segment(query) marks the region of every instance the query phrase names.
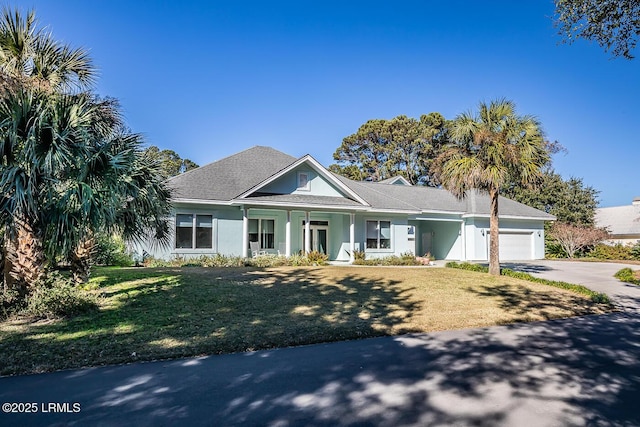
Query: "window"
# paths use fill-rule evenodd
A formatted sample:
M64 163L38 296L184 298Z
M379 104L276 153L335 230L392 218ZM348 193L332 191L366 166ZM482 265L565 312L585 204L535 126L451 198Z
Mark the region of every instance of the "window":
M275 220L271 219L249 219L248 229L249 227L249 242L260 242L260 249L275 249Z
M366 221L366 249L391 249L391 239L390 234L391 228L390 221Z
M298 172L298 190L308 190L310 189L309 182L309 176L308 172Z
M407 228L408 240L415 240L415 236L416 230L415 226L411 225L408 225Z
M175 247L179 249L212 249L213 245L213 217L211 215L176 214L176 243Z

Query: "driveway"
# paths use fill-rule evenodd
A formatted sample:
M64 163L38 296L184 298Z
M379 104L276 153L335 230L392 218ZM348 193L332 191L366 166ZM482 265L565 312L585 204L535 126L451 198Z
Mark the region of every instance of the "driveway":
M595 291L604 293L610 296L614 303L627 310L640 311L640 286L621 282L612 276L622 268L628 267L640 270L640 266L617 263L585 262L558 260L539 260L541 261L511 262L501 263L502 267L510 268L514 270L523 271L542 278L583 285Z
M589 316L564 320L362 340L249 353L88 369L0 379L0 402L35 402L38 414L0 414L0 425L249 425L282 426L312 425L433 426L640 426L637 403L640 392L640 316L632 307L640 298L640 288L628 288L613 280L611 295L624 294L626 311L600 316ZM570 274L573 263L558 265L545 261L521 266L541 275ZM614 267L591 263L583 279L591 280L591 275ZM46 412L49 403L68 403L69 413ZM603 271L601 281L610 280Z

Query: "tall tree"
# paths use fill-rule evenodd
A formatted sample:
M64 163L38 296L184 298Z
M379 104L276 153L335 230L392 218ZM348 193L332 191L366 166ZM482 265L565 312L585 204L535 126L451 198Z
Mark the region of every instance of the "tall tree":
M542 176L541 180L535 189L514 185L504 189L503 195L512 199L556 216L558 221L578 226L594 226L595 209L598 205L598 191L592 187L584 184L582 179L573 177L566 180L552 170L546 170Z
M15 164L15 150L34 149L28 156L33 157L40 154L40 147L46 146L52 135L51 129L43 128L40 134L28 132L40 128L39 123L20 122L21 119L37 120L53 111L45 106L47 96L85 89L94 81L95 69L86 51L56 42L50 34L38 28L34 12L28 12L24 18L18 10L4 8L0 20L0 77L3 91L2 120L4 124L2 147L0 151L2 158L2 182L11 192L3 192L2 226L6 228L4 235L4 285L15 286L24 294L25 288L20 283L37 281L44 273L42 231L36 219L38 209L28 202L29 197L40 198L39 190L44 184L37 167L31 164ZM62 116L59 120L78 120L71 111L71 116ZM64 151L56 151L56 156L64 156ZM36 144L41 138L45 144ZM51 166L51 158L46 162Z
M353 179L379 181L398 175L405 177L410 183L434 186L439 184L433 172L433 163L446 139L447 121L438 112L420 116L419 120L402 115L389 120L381 119L369 120L360 127L357 132L344 138L342 143L333 156L337 163L330 166L330 170Z
M199 167L196 163L189 159L184 159L174 151L166 149L161 150L156 146L151 145L145 150L147 155L152 159L158 163L162 174L166 179Z
M456 117L451 124L450 134L453 142L439 157L439 175L443 186L459 198L464 198L468 191L477 190L488 194L490 198L490 243L489 272L494 275L500 275L499 254L499 213L498 199L501 189L513 182L518 182L524 186L532 185L540 178L542 166L550 160L539 122L531 116L518 116L513 102L502 99L488 103L480 103L478 113L464 113Z
M555 22L566 41L572 42L576 37L597 42L602 47L614 56L621 56L629 59L633 58L631 51L636 47L638 35L640 34L640 2L636 0L555 0Z
M0 74L3 78L4 95L0 102L0 224L4 229L5 256L3 273L5 284L26 294L44 274L45 261L61 255L69 257L91 239L92 234L101 229L121 229L134 237L149 233L152 227L160 238L167 234L164 217L168 211L168 192L151 163L142 153L139 136L127 133L122 125L117 104L112 100L99 100L87 90L93 80L93 67L86 52L55 42L49 34L36 29L34 13L29 13L25 19L17 12L5 10L0 25Z

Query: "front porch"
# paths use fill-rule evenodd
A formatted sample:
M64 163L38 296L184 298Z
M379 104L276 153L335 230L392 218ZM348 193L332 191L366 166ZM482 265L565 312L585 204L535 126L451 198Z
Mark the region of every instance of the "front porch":
M326 254L331 261L338 261L353 262L353 252L361 248L356 242L356 212L336 212L315 210L273 209L267 209L260 207L242 207L242 255L251 257L250 242L257 242L261 251L272 254L284 255L288 257L296 253L308 253L312 251L317 251Z

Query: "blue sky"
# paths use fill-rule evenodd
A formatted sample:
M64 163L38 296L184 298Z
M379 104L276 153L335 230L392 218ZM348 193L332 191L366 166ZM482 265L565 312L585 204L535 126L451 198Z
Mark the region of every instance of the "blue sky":
M276 1L105 1L29 0L8 3L24 10L34 8L41 24L47 25L57 39L89 49L101 73L97 92L120 99L130 128L144 134L149 144L170 149L202 165L255 145L268 145L297 157L309 153L326 166L333 162L332 155L343 139L370 118L391 118L401 114L416 117L436 110L448 118L475 108L479 102L504 97L515 101L519 113L538 116L549 140L558 140L569 152L555 156L554 168L566 178L575 176L599 190L601 207L629 204L640 192L637 169L640 158L640 142L637 130L640 94L640 60L613 59L596 45L581 40L571 45L563 45L552 24L553 0L489 1Z

